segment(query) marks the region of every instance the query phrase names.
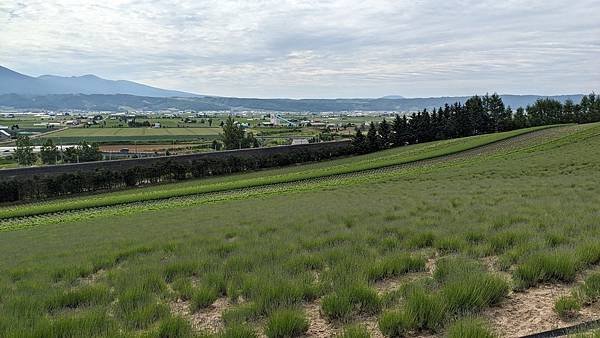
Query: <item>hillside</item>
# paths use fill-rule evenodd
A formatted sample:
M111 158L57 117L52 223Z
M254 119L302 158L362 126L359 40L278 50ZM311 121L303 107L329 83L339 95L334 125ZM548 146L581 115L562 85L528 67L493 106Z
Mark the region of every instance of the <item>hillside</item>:
M0 95L0 107L16 109L48 109L52 110L67 109L96 110L158 110L171 109L205 111L210 110L239 110L246 109L253 110L276 111L304 112L369 111L420 111L426 108L431 110L449 104L466 101L469 97L404 98L400 99L390 99L386 98L372 99L269 99L248 98L216 97L159 98L154 97L127 95L85 95L81 94L73 95L52 95L34 96L10 94ZM501 95L505 105L513 107L524 107L545 96L529 95ZM549 96L564 103L568 99L578 103L583 95L571 95Z
M58 335L99 336L132 335L194 337L212 334L249 337L262 336L284 325L312 337L329 337L348 332L360 332L362 336L381 337L438 335L463 338L463 332L477 332L479 336L516 337L597 319L600 248L598 244L597 214L600 158L588 156L600 148L599 124L561 126L536 131L439 157L437 161L407 162L402 166L300 182L296 185L272 185L197 195L194 200L178 198L36 217L37 227L5 229L0 238L0 255L11 258L0 262L0 334L13 337L30 331L40 336ZM435 142L335 161L338 168L404 158L410 153L423 160L433 152L448 152L448 143ZM251 173L248 179L326 170L327 163ZM577 304L562 312L565 304ZM243 181L244 174L232 178Z

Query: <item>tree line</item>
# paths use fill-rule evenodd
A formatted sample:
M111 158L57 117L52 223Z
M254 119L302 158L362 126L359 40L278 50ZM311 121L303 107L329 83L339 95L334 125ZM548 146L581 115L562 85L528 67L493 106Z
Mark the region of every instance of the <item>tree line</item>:
M421 112L401 116L397 114L391 123L385 120L379 123L371 122L364 135L362 128L358 128L352 142L357 153L365 153L383 149L411 144L506 131L535 126L568 123L587 123L600 121L600 95L590 94L583 97L580 103L576 104L569 100L564 103L553 99L538 99L535 103L524 108L520 107L515 111L510 107L506 107L498 94L481 96L474 96L468 99L464 104L458 103L441 107L430 112L426 109Z
M15 157L20 165L30 166L34 164L39 160L44 164L71 163L89 162L102 160L102 154L97 143L89 143L85 141L80 142L76 147L69 147L63 150L58 148L51 139L47 139L41 147L39 154L34 153L34 147L29 137L25 136L21 136L17 138L15 152Z
M27 177L22 177L6 181L0 181L0 202L12 202L26 200L32 200L76 194L110 190L136 186L178 181L193 178L201 178L272 167L285 166L290 164L329 159L354 153L354 149L348 143L331 146L327 145L306 147L293 147L285 152L272 152L268 148L253 156L232 154L225 154L221 157L198 159L191 161L182 161L170 158L166 158L151 166L138 166L123 170L114 170L100 169L88 172L82 172L64 173L56 175L43 175Z

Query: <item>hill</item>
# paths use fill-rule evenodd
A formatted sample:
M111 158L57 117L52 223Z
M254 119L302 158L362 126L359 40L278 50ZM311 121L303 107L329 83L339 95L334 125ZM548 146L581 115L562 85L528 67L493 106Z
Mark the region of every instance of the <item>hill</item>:
M372 99L273 99L222 97L161 97L139 96L119 94L112 95L96 94L86 95L82 94L34 95L5 94L0 96L0 107L11 109L47 109L52 110L69 109L92 110L158 110L171 109L205 111L210 110L253 110L276 111L306 112L375 111L420 111L426 108L431 109L458 102L464 103L469 97L465 96L455 97L387 99L384 98ZM501 95L505 105L513 107L524 107L535 102L537 99L547 97L536 95ZM583 95L571 95L549 96L562 102L570 99L578 103Z
M200 95L178 91L167 90L149 86L130 81L120 80L116 81L104 79L90 74L81 76L65 77L50 75L45 75L37 77L32 77L16 72L4 67L0 66L0 94L34 95L67 94L127 94L140 96L161 97L192 97Z

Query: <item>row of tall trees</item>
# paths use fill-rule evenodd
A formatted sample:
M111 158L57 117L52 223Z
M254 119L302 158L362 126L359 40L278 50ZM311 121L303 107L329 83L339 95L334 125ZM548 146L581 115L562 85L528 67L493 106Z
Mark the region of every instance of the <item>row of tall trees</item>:
M0 180L0 202L12 202L24 200L33 200L89 192L110 190L139 185L152 184L177 181L192 178L200 178L271 167L281 166L310 161L318 161L351 154L355 151L348 143L329 144L321 143L308 146L294 147L283 150L282 148L266 148L258 150L254 154L240 153L222 153L213 157L199 158L194 160L165 158L159 160L150 166L136 166L132 168L122 169L118 166L114 168L99 168L93 171L51 174L52 167L48 167L49 173L45 175L36 175L29 177L22 177L4 181Z
M75 163L97 161L102 159L102 155L97 143L90 143L83 141L74 147L69 147L62 151L57 147L51 139L47 139L40 149L39 158L43 164L55 164L60 162L65 163ZM38 156L34 151L34 147L29 137L23 136L18 138L16 142L15 157L20 165L27 166L35 164L38 160Z
M353 143L357 152L363 153L410 144L462 137L488 133L499 132L535 126L565 123L587 123L600 121L600 96L592 94L583 97L580 103L574 104L571 100L567 100L564 104L559 101L547 98L538 100L533 104L525 108L519 108L515 111L510 107L506 107L499 95L472 96L464 104L458 103L441 107L430 112L426 109L421 112L402 116L396 115L392 123L385 120L377 124L372 122L369 126L366 135L358 128Z

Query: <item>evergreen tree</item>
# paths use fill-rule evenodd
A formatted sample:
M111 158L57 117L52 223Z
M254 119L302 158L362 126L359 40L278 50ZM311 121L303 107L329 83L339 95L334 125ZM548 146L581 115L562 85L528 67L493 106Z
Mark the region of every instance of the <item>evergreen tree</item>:
M519 107L516 111L514 117L514 127L515 129L519 129L524 128L528 126L527 116L525 114L525 110L521 107Z
M380 140L378 135L377 134L377 129L374 123L372 121L369 126L369 129L367 133L366 140L367 148L369 152L373 152L379 150L380 148Z
M384 118L382 122L378 124L378 132L380 136L381 144L381 148L385 149L389 147L391 143L391 128L388 122Z
M359 128L358 129L357 127L355 136L353 137L352 144L353 147L357 153L366 153L368 148L366 143L366 139Z
M235 149L242 148L242 141L244 137L244 132L239 126L235 124L233 119L230 115L224 123L223 128L222 140L226 149L230 150L231 149Z
M37 157L33 152L33 146L29 137L25 136L21 136L17 138L16 144L15 157L17 158L17 162L21 165L27 165L25 166L33 165L35 162Z
M59 153L58 149L51 139L47 139L41 148L40 152L40 156L43 163L46 164L55 164L58 160Z

